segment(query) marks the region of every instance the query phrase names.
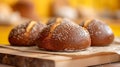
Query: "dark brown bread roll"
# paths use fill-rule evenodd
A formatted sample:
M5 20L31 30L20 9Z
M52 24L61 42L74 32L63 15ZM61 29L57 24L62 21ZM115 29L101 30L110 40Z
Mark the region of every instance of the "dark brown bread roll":
M46 50L55 51L78 51L84 49L85 49L91 45L91 41L90 36L87 30L84 28L67 19L63 18L64 19L60 18L56 18L54 22L50 24L45 28L43 30L39 35L37 40L36 41L37 46L40 48L42 48Z
M42 29L46 26L42 24L41 23L33 21L29 21L31 22L24 23L20 25L19 25L12 29L9 35L9 41L11 45L16 46L34 46L35 45L35 41L38 35L38 33L42 31Z
M102 21L95 19L91 19L93 20L87 20L80 24L80 25L84 27L89 31L91 38L91 45L94 46L104 46L108 45L113 42L114 38L114 35L110 27Z

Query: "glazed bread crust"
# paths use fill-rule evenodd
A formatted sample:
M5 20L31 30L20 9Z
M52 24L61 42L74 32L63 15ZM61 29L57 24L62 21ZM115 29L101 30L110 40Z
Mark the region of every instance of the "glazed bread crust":
M56 25L57 22L53 23L52 23L45 28L43 30L39 35L38 37L39 37L36 42L37 46L40 48L42 48L46 50L57 51L78 51L84 49L85 49L91 45L91 41L90 36L87 30L84 28L80 26L69 20L64 18L65 19L62 19L60 20L58 25L53 28L51 32L51 28L55 25Z
M45 26L42 24L38 22L32 21L28 22L27 22L19 25L12 29L9 35L9 38L8 39L11 45L16 46L34 46L35 45L35 41L40 31L41 33L42 30Z
M91 38L91 45L94 46L104 46L109 45L113 42L114 38L114 35L110 27L102 21L96 19L92 19L94 20L86 21L81 25L84 27L89 31Z

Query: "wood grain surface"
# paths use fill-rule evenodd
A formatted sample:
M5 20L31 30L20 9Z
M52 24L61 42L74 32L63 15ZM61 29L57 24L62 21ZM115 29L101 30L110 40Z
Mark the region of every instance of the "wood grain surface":
M76 52L53 52L41 50L36 47L22 47L6 46L0 46L0 63L5 64L6 64L18 67L85 67L89 66L98 65L109 63L116 62L120 61L119 50L120 45L116 44L113 45L104 47L90 47L88 50ZM118 52L118 53L116 52L117 50Z
M0 64L0 67L16 67L14 66L6 65L4 64Z

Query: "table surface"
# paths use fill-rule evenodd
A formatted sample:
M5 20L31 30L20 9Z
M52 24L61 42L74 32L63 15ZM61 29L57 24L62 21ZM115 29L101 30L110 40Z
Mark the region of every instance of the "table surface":
M120 67L120 62L116 62L116 63L107 64L95 66L89 66L92 67ZM0 67L16 67L14 66L7 65L3 64L0 64Z
M120 62L116 62L116 63L105 64L103 65L91 66L89 67L120 67Z

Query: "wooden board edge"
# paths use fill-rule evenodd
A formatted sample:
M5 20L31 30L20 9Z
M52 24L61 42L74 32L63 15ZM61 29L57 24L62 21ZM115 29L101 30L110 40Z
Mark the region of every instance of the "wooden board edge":
M103 55L95 56L86 58L88 59L83 58L82 60L82 58L77 60L76 59L74 60L68 61L56 62L55 65L56 63L55 67L85 67L94 65L98 65L102 64L115 62L120 61L120 56L118 54L114 53L110 55L108 55L110 54L106 55L101 56Z

